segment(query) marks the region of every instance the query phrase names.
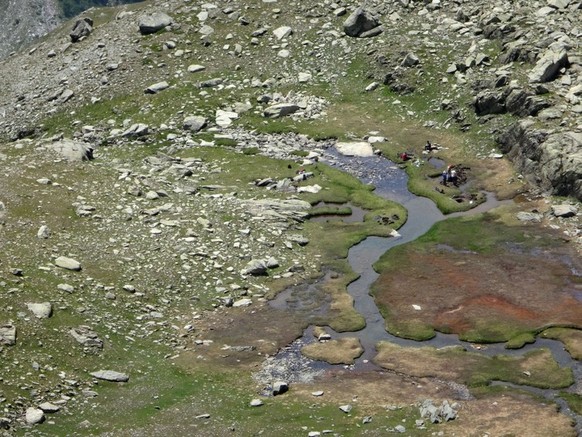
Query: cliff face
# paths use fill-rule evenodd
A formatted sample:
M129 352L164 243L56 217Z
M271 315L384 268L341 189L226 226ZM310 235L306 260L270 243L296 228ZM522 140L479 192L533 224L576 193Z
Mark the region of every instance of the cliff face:
M9 53L18 49L30 43L37 38L46 34L55 28L59 22L61 14L59 5L57 0L0 0L0 39L0 58L6 57Z
M582 200L582 133L571 130L559 131L538 128L534 121L525 119L515 123L502 134L499 139L500 150L512 160L517 170L523 173L530 181L545 191L555 195L572 196Z

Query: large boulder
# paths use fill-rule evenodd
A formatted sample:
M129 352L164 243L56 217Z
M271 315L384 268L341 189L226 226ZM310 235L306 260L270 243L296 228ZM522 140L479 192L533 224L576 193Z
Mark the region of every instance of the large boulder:
M550 106L550 103L546 100L536 96L532 93L518 88L515 88L510 90L505 99L505 106L508 112L522 117L529 116L536 116L541 110Z
M271 106L264 110L263 115L268 118L278 118L286 116L294 113L300 109L298 105L290 103L280 103Z
M46 147L56 152L64 158L70 161L85 161L93 159L93 148L90 144L78 141L68 139L64 139L59 141L47 144Z
M93 372L89 374L97 379L113 382L127 382L129 379L129 375L119 372L111 370L101 370Z
M0 325L0 345L14 345L16 342L16 327L10 323L8 324Z
M87 36L92 32L93 28L93 19L86 17L81 19L77 20L70 34L71 41L74 43L79 41Z
M475 113L479 116L491 114L498 114L505 113L506 111L504 100L502 94L490 91L485 91L478 94L473 101L473 105L475 109Z
M529 75L529 81L533 83L548 82L553 81L559 74L561 69L569 66L568 54L565 48L561 45L551 45L537 62L534 68Z
M522 120L510 126L497 140L501 151L511 159L516 167L528 180L550 194L564 196L573 196L582 201L582 133L571 131L547 131L535 128L535 120Z
M165 28L173 23L173 19L165 13L157 12L147 15L140 17L139 24L139 30L142 35L146 35L155 33Z
M377 17L373 12L362 7L358 7L344 22L343 26L345 34L351 37L357 37L362 38L375 36L383 32L383 30Z

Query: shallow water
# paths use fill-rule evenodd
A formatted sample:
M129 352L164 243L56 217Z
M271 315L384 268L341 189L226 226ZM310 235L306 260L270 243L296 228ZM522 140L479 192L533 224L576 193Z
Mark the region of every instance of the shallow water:
M363 355L359 357L351 368L355 370L366 370L379 369L371 362L376 353L375 345L380 341L389 341L401 346L412 347L432 346L438 348L450 346L461 346L468 350L491 356L501 354L515 356L522 355L534 349L545 348L549 349L560 366L572 368L576 382L567 390L578 393L582 392L582 363L571 358L560 341L541 339L518 350L506 350L503 344L492 344L476 346L459 340L457 335L449 335L438 333L433 339L421 342L400 338L392 335L385 330L385 322L369 291L371 286L379 276L374 270L372 266L383 254L393 247L413 241L427 232L435 223L449 217L472 215L489 210L509 201L500 202L487 192L487 200L470 211L451 214L445 217L431 200L413 195L407 188L407 176L403 170L386 159L379 157L344 157L331 150L325 161L330 165L341 168L357 177L365 183L373 184L376 188L375 194L402 204L408 211L408 220L397 232L401 235L395 238L369 237L350 249L348 255L348 261L353 270L361 276L349 285L347 291L354 299L354 307L366 320L365 328L356 332L334 333L329 327L327 332L332 332L332 338L351 337L358 337L364 349ZM312 330L308 329L303 336L287 349L281 357L283 359L290 354L299 353L301 346L314 341ZM279 308L284 308L294 292L290 290L280 294L272 304ZM550 399L556 398L557 390L545 390L520 386L521 389L527 389ZM575 419L578 432L582 432L582 417L576 415L568 409L564 402L559 402L564 411ZM321 363L314 364L315 368L321 369ZM312 284L310 290L317 288L317 284ZM499 384L511 385L501 382L495 382Z

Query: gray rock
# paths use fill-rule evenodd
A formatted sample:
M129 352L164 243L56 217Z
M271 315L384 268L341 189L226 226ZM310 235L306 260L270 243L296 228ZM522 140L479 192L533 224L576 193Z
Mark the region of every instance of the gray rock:
M338 151L342 154L346 156L352 156L367 157L374 156L374 152L372 146L367 142L338 142L335 146Z
M273 31L273 33L277 39L278 40L280 40L286 38L291 35L293 31L292 31L291 27L285 26L281 26Z
M127 374L115 371L109 370L99 370L101 371L91 372L90 375L98 379L104 380L112 382L126 382L129 380L129 376Z
M73 293L75 289L74 288L72 285L62 283L57 285L57 289L64 291L68 293Z
M272 392L274 396L280 395L288 391L289 390L289 386L287 382L283 381L276 381L273 385Z
M50 302L45 302L41 303L26 303L27 307L38 319L49 318L52 314L52 306Z
M347 414L349 414L352 410L352 405L348 404L344 405L341 405L339 408L341 411Z
M551 208L552 214L557 217L562 217L567 218L572 217L577 215L578 211L578 209L573 205L566 204L562 204L560 205L552 205Z
M418 65L420 62L419 58L415 54L410 52L411 53L407 53L405 57L401 63L401 66L406 67L412 67Z
M140 17L139 24L139 30L142 35L146 35L155 33L165 28L173 23L173 19L165 13L156 12L152 14Z
M90 144L83 142L68 139L64 139L53 143L46 144L45 147L56 152L64 158L70 161L85 161L92 160L94 149Z
M535 66L528 76L531 83L546 82L553 81L559 74L561 69L569 65L568 55L566 49L562 46L550 46L544 55L537 61Z
M62 268L69 270L76 271L80 271L82 268L80 263L74 259L63 256L59 256L55 261L55 265Z
M480 116L491 114L498 114L505 113L506 109L504 99L502 94L497 92L489 91L485 91L478 94L474 99L473 104L475 109L475 113Z
M280 264L279 263L274 257L269 257L266 261L267 267L270 269L279 267Z
M258 399L254 399L250 401L250 405L251 407L255 407L262 406L263 404L262 400Z
M290 103L279 103L269 107L264 111L263 115L268 118L277 118L286 116L294 113L300 109L298 105Z
M103 347L103 342L98 336L91 328L87 326L82 325L77 327L70 330L69 333L76 341L85 347L92 350L101 350Z
M59 411L61 407L57 405L50 402L44 402L39 405L38 406L39 409L46 413L54 413Z
M193 65L188 66L188 72L193 73L199 72L205 70L206 67L201 65L195 64L191 64Z
M242 271L241 274L246 275L257 276L266 275L268 267L265 261L261 259L256 259L250 261Z
M564 9L568 7L570 5L571 1L569 0L548 0L548 6L553 7L557 9Z
M196 115L192 115L185 118L182 126L184 130L187 130L193 132L197 132L204 128L208 122L205 117L200 116Z
M92 33L93 27L93 19L86 17L81 19L77 20L70 34L71 41L74 43L79 41L87 36Z
M32 425L36 424L41 423L45 420L44 412L40 409L38 408L30 407L26 409L25 418L25 420L28 425Z
M149 126L145 124L140 123L136 123L136 124L131 125L127 130L122 133L121 132L121 136L126 137L141 137L147 135L149 132Z
M155 94L166 89L170 86L167 81L163 81L151 85L146 88L144 92L147 94Z
M0 345L6 345L10 346L16 344L16 327L11 324L0 325Z
M363 38L377 35L383 31L379 21L375 14L369 10L359 7L344 21L343 27L345 34L351 37L358 37Z
M96 210L94 206L82 204L73 205L75 206L75 213L80 217L87 217L92 215Z
M538 128L533 120L526 119L513 124L497 138L500 149L514 164L518 172L524 174L531 183L552 194L563 196L573 196L582 201L582 134L574 131L557 131L550 132Z
M511 90L505 98L505 109L509 112L523 117L528 116L536 116L542 109L547 108L550 104L547 100L537 97L522 89L516 88Z
M421 403L420 408L420 412L421 418L429 420L433 423L439 423L448 421L453 420L457 417L457 413L456 408L450 405L448 401L444 400L440 407L435 406L431 399L426 399Z
M517 216L518 220L526 222L532 222L537 223L541 222L542 218L543 218L542 214L530 212L522 212L524 211L517 213Z
M42 239L46 239L50 237L50 230L47 225L42 225L37 232L37 238Z
M252 299L248 298L243 298L233 302L232 306L236 308L239 307L246 307L252 305Z

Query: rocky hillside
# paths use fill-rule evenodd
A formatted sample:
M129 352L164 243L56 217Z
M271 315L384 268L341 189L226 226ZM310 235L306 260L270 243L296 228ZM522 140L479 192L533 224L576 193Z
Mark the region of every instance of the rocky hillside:
M5 57L10 53L28 44L51 31L56 27L61 18L61 12L57 0L25 0L21 1L7 0L0 0L0 27L2 30L0 41L0 59Z
M406 148L419 153L428 138L438 144L444 160L475 163L474 176L463 189L511 194L571 196L564 216L577 218L576 199L582 200L582 26L582 2L569 0L516 1L454 0L329 1L233 0L216 1L153 0L119 7L95 9L61 25L29 49L0 61L2 88L0 95L0 299L0 354L7 370L0 379L1 427L10 432L34 427L50 435L161 435L211 435L264 433L285 434L291 422L296 436L308 434L303 422L317 417L319 426L357 434L362 422L380 432L415 423L411 407L423 387L423 397L464 394L456 383L399 381L392 405L375 420L347 415L353 408L303 410L322 394L306 394L307 402L277 404L277 420L257 419L248 410L248 374L300 334L307 323L287 314L268 312L266 300L288 285L300 286L320 275L323 263L341 271L347 248L367 235L387 236L406 219L403 207L371 197L370 187L319 163L338 142L354 142L389 153ZM333 292L352 277L343 284L333 273L324 298L328 313L308 319L341 331L362 327L348 295ZM363 222L344 226L306 221L320 203L359 205L370 211ZM539 425L569 430L569 421L548 406L533 405L530 429L511 429L516 436L530 434ZM580 223L542 215L536 206L534 221L549 220L568 239L580 242ZM433 186L422 194L464 209L463 199ZM489 410L485 428L478 412L460 426L495 429L491 418L500 412ZM510 411L531 411L521 403L499 399Z
M0 60L13 52L21 49L54 29L65 19L70 18L92 7L105 6L113 6L128 3L134 3L138 0L86 0L82 1L60 0L0 0Z
M349 59L360 57L371 84L394 94L426 99L424 113L415 113L413 117L426 117L434 128L487 131L529 180L546 192L581 197L580 174L580 27L580 2L558 0L546 2L514 2L484 9L466 2L422 2L404 1L382 2L375 6L375 16L366 17L379 31L367 38L350 38L344 34L341 16L355 6L349 4L298 8L297 12L307 14L295 28L272 35L279 24L286 29L284 8L273 8L272 17L257 14L254 2L226 8L226 13L219 7L197 11L197 6L181 5L170 19L164 37L139 37L138 23L141 10L122 12L115 17L110 11L95 12L96 31L79 44L72 44L69 35L71 24L66 25L50 39L36 47L34 53L5 61L2 66L7 78L0 103L3 118L0 127L13 139L41 133L40 121L52 112L146 87L153 81L165 80L174 88L194 83L197 79L188 70L188 62L196 61L219 74L217 86L251 90L255 87L334 83L347 73ZM55 17L54 8L45 3L36 13ZM225 55L227 59L219 66L213 61ZM226 75L224 67L236 70ZM173 13L172 6L160 10Z

